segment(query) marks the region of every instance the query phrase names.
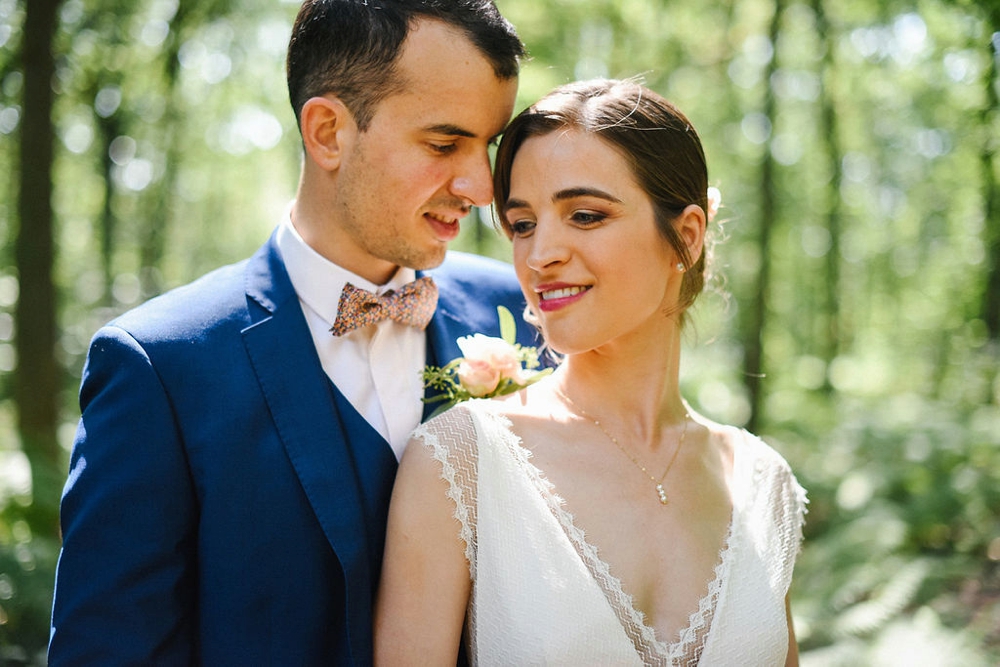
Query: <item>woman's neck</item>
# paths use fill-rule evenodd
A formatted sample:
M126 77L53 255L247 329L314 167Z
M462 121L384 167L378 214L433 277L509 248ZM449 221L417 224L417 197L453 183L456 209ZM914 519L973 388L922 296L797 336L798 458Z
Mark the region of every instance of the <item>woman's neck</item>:
M680 336L676 328L667 340L656 346L631 347L612 343L602 348L582 353L568 355L552 379L557 392L570 399L569 409L576 407L604 420L620 422L623 427L637 434L642 433L651 438L657 433L684 420L687 410L679 391Z

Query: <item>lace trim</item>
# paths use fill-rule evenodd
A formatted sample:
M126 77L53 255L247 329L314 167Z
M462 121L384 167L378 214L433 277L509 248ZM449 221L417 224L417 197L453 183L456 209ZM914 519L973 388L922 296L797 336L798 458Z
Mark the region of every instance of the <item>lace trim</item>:
M771 562L781 565L770 570L771 579L782 591L787 592L791 582L795 560L801 549L808 501L805 489L799 484L787 463L779 454L759 438L743 431L745 446L756 449L752 479L752 488L756 490L752 497L754 505L766 505L754 509L757 514L769 509L771 516L771 527L774 539L770 542Z
M705 645L718 600L728 578L732 540L736 523L736 505L735 500L729 529L714 572L715 576L708 586L708 593L699 600L698 610L690 614L688 625L678 633L678 641L668 644L657 639L654 629L645 623L645 614L635 608L633 596L625 592L620 579L611 573L609 565L600 558L597 547L588 542L584 531L576 525L573 514L565 508L565 501L554 491L554 486L530 461L531 453L514 432L509 419L492 411L481 411L476 415L491 420L501 440L536 487L588 568L608 597L613 610L645 663L653 665L697 665Z
M779 564L770 574L787 587L797 551L801 544L807 499L784 460L764 442L740 429L734 429L734 438L739 444L734 462L733 507L729 530L707 592L673 644L657 641L654 629L646 625L644 614L635 608L632 596L625 592L619 579L611 574L609 565L600 558L597 547L589 543L553 486L530 460L533 455L513 430L510 420L491 409L489 401L471 401L417 428L413 436L422 440L441 467L441 476L448 484L447 496L456 505L453 515L460 525L459 536L463 541L472 579L476 579L478 448L482 442L492 442L494 436L498 446L504 447L537 490L600 587L640 658L648 664L690 667L697 664L713 639L719 603L724 604L731 591L731 571L738 548L746 516L759 516L761 511L772 513L767 542L773 549L773 556ZM475 635L474 600L467 616L467 642L473 648Z
M437 434L427 427L427 423L422 423L414 431L411 437L421 439L425 445L431 449L433 459L440 463L442 469L441 478L448 483L447 497L453 501L455 508L453 515L460 524L459 536L465 543L465 556L469 564L471 580L476 581L476 561L475 546L476 542L475 525L475 498L472 503L467 505L463 487L458 478L458 473L449 456L449 448L442 444ZM476 469L470 471L470 479L477 479ZM476 457L470 457L474 463Z
M714 577L708 586L708 592L699 601L699 610L690 614L687 628L681 631L678 640L671 648L683 649L682 653L671 650L671 660L681 659L680 665L694 667L698 665L706 645L720 597L725 585L729 580L732 559L730 555L737 518L734 505L733 515L724 544L719 554L719 560L714 569Z

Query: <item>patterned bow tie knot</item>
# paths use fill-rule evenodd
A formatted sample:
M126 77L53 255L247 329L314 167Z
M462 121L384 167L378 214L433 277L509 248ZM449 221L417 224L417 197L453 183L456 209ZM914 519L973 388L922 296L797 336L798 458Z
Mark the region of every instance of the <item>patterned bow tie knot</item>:
M397 291L392 291L380 296L346 282L341 294L336 321L330 330L333 335L340 336L357 329L388 319L421 329L425 329L435 311L438 295L437 288L432 279L426 276L405 285Z

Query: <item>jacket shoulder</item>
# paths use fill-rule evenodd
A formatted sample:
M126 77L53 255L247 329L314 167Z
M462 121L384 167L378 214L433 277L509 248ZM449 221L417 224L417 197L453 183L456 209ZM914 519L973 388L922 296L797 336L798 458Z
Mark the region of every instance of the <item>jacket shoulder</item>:
M244 277L246 261L217 269L187 284L175 288L144 303L112 320L107 325L125 330L138 340L152 343L158 340L192 340L204 336L206 332L234 321L242 322L244 327L247 319L247 300Z

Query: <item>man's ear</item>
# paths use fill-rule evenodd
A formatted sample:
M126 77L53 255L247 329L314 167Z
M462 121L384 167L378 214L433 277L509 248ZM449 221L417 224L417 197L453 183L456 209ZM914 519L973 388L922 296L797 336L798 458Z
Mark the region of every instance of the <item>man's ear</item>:
M675 229L688 250L692 265L698 261L703 251L707 221L706 213L699 205L691 204L686 207L674 222Z
M305 150L314 163L322 169L328 171L333 171L339 168L344 151L352 142L357 132L357 126L352 115L345 105L336 97L312 97L304 103L300 113L300 127Z

